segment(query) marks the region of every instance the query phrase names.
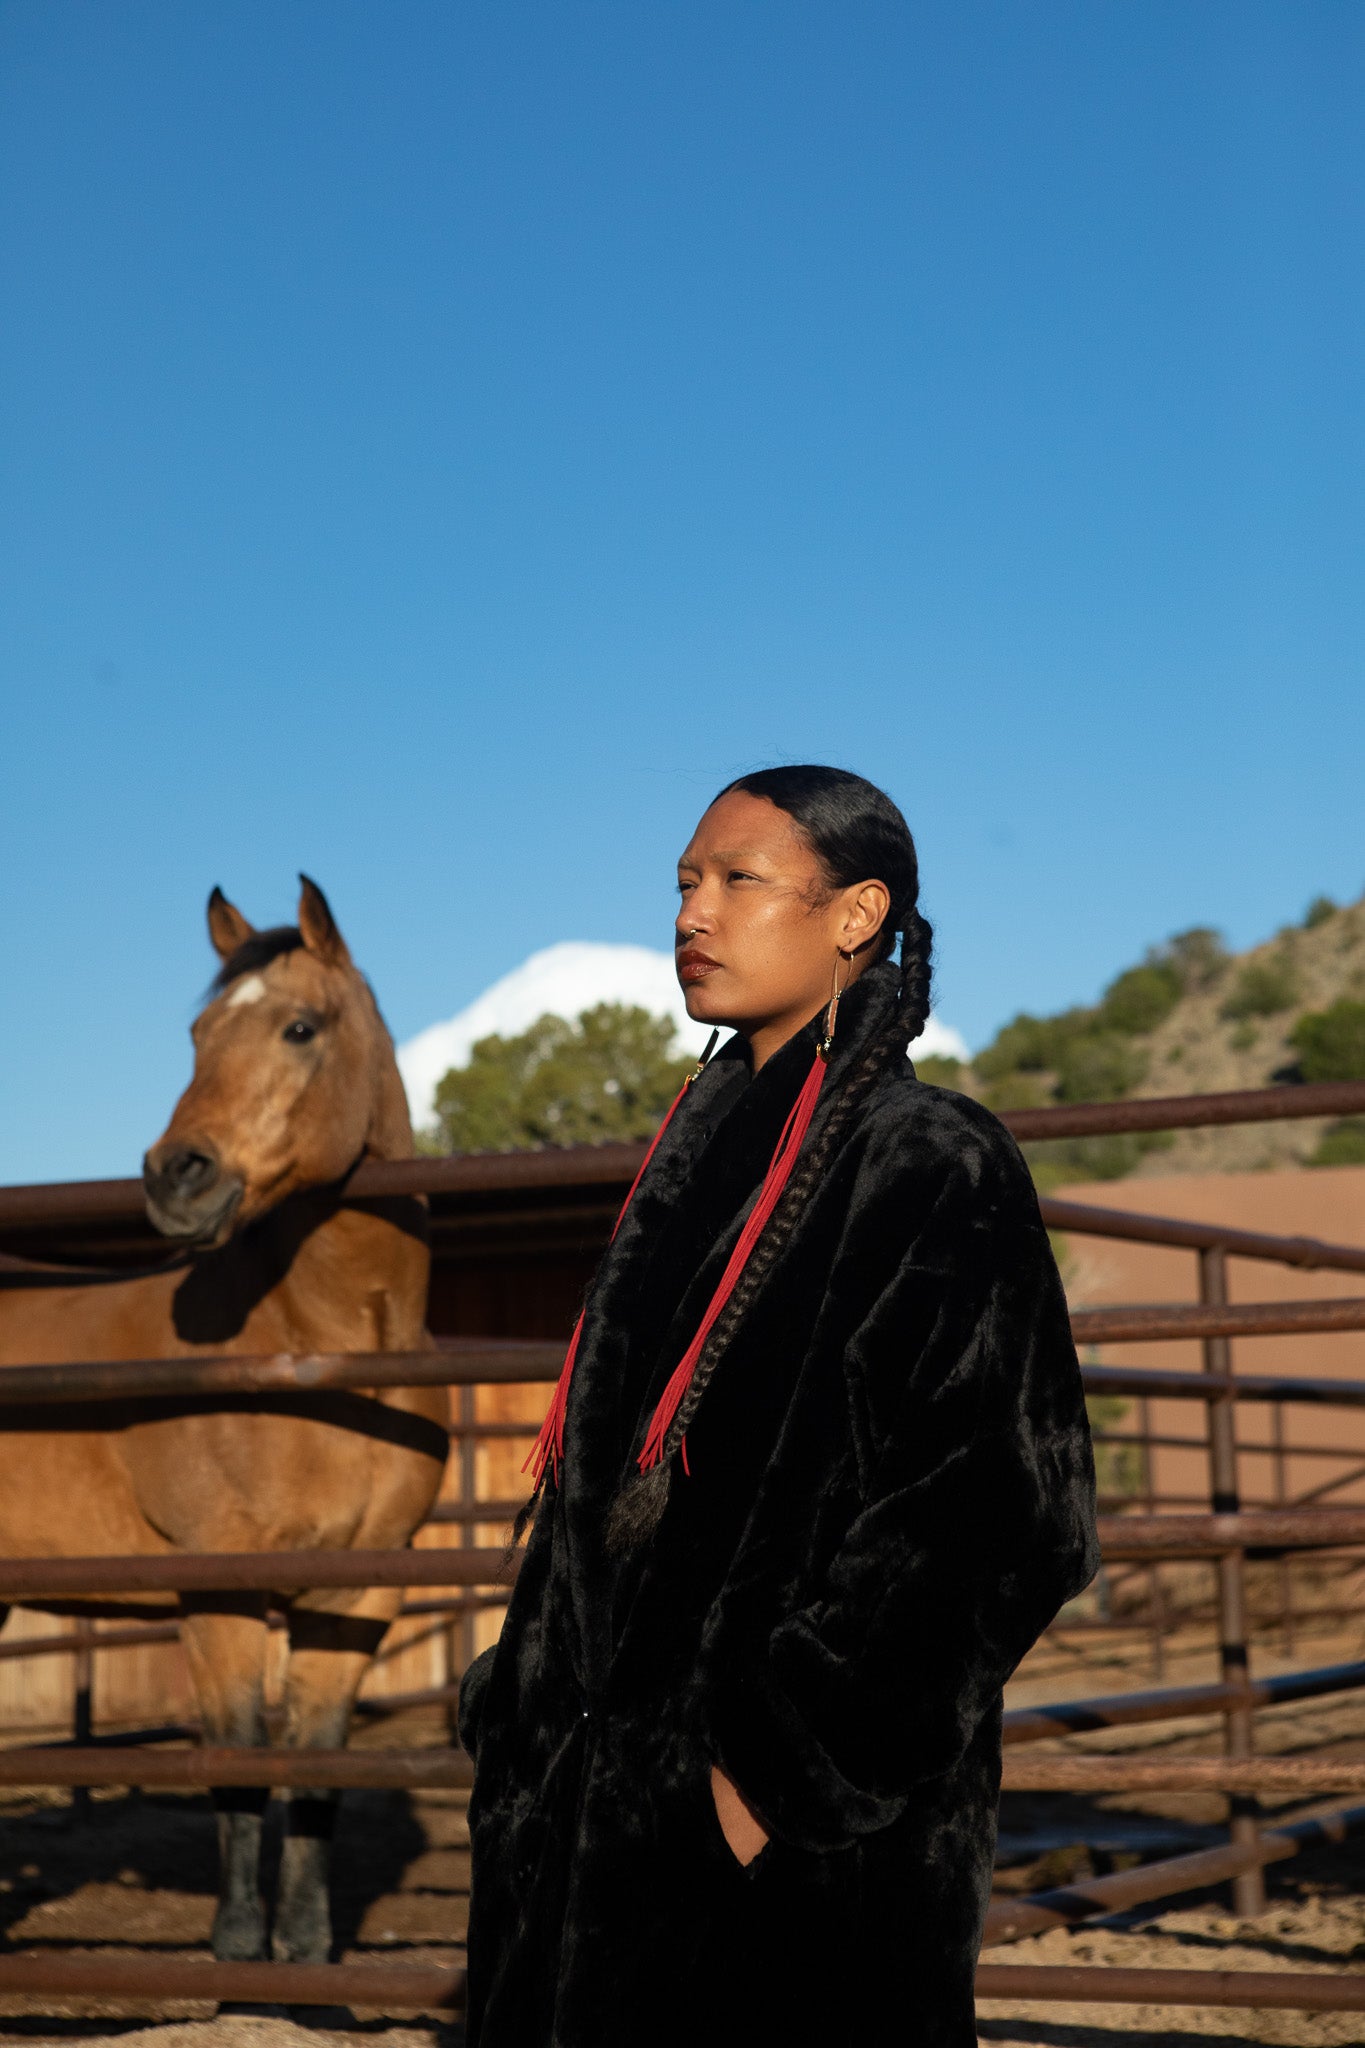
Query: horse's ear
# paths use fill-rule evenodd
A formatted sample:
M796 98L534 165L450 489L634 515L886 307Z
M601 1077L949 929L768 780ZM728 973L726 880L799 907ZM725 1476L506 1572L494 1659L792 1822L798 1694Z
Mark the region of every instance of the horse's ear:
M254 932L255 928L225 896L219 887L215 886L210 895L207 906L207 921L210 940L220 959L226 961Z
M300 874L301 892L298 913L298 926L306 948L327 966L344 967L351 965L350 954L337 926L323 892L308 876Z

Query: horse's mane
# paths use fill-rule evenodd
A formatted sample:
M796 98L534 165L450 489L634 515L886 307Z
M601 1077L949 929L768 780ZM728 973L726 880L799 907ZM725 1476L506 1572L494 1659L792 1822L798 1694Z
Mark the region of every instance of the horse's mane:
M254 932L226 959L211 983L208 993L210 999L222 993L232 981L243 975L259 971L280 956L304 946L303 934L297 927L283 926Z

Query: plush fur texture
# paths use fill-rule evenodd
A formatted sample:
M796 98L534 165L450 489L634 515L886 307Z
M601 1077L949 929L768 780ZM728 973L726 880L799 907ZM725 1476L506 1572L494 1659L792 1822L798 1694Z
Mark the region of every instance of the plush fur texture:
M873 1086L769 1283L718 1368L687 1436L691 1478L676 1472L661 1527L624 1558L606 1544L605 1518L661 1391L709 1300L814 1051L814 1024L752 1076L739 1041L712 1062L675 1118L593 1287L568 1405L565 1467L538 1514L502 1637L465 1677L460 1732L478 1761L472 1805L469 2048L607 2048L904 2043L974 2048L972 1981L993 1862L1002 1684L1061 1604L1095 1571L1093 1462L1064 1299L1026 1168L999 1122L968 1099L920 1084L903 1061ZM896 998L895 968L866 973L844 1003L827 1096ZM739 1785L773 1837L752 1865L737 1864L717 1823L708 1778L714 1761Z

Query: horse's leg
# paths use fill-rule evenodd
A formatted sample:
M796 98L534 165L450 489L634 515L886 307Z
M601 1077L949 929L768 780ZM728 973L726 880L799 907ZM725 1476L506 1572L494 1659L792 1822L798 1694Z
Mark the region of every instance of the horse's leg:
M296 1605L289 1616L290 1652L285 1692L286 1740L291 1748L344 1748L356 1690L402 1597L393 1589L373 1589L357 1597L345 1614ZM272 1954L279 1961L322 1962L331 1952L330 1857L338 1794L310 1789L290 1792L272 1937Z
M268 1634L264 1600L255 1601L248 1596L211 1604L208 1596L192 1596L194 1603L181 1614L181 1636L202 1717L205 1745L265 1748L264 1675ZM219 1840L219 1898L212 1934L213 1952L219 1960L258 1960L266 1956L265 1916L260 1887L261 1839L268 1794L267 1788L216 1788L213 1793Z

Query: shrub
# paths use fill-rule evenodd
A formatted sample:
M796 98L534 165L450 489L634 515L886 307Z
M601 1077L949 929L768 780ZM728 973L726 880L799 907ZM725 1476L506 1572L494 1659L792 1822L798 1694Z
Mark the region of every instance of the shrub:
M1123 1443L1111 1440L1094 1443L1097 1491L1104 1497L1132 1498L1141 1492L1143 1484L1143 1451L1140 1442ZM1092 1395L1086 1398L1087 1415L1093 1430L1104 1432L1117 1431L1130 1415L1132 1403L1120 1397L1109 1395Z
M1067 1184L1120 1179L1133 1172L1143 1157L1153 1151L1168 1149L1175 1141L1170 1133L1118 1133L1090 1138L1033 1141L1022 1147L1036 1187L1043 1194Z
M1221 1007L1222 1016L1231 1020L1274 1015L1291 1008L1296 998L1298 984L1293 962L1285 951L1279 951L1260 960L1248 961L1242 968Z
M1365 1165L1365 1116L1342 1116L1339 1121L1328 1125L1318 1140L1318 1149L1310 1154L1309 1165Z
M1365 1164L1365 1117L1356 1116L1342 1119L1332 1124L1324 1131L1317 1147L1307 1162L1310 1166L1336 1166Z
M1031 1072L1011 1072L986 1086L982 1098L988 1108L998 1114L1012 1110L1048 1106L1053 1099L1050 1087L1042 1076Z
M1325 895L1319 895L1309 904L1302 921L1304 930L1313 930L1330 919L1335 914L1338 907L1333 899Z
M1109 1032L1078 1039L1065 1048L1057 1068L1056 1098L1063 1103L1115 1100L1124 1096L1142 1080L1146 1065L1145 1058L1120 1034Z
M1305 1080L1311 1082L1365 1079L1365 1002L1343 997L1322 1011L1305 1013L1290 1032L1290 1041L1299 1056L1299 1064Z
M963 1063L955 1058L941 1055L925 1055L915 1058L914 1065L916 1075L920 1081L939 1087L960 1090Z
M1210 927L1195 927L1173 936L1161 951L1160 958L1169 962L1177 971L1186 990L1196 990L1209 986L1221 976L1228 964L1228 954L1220 933Z
M1045 1110L1052 1101L1052 1091L1041 1073L1007 1073L1003 1079L987 1082L979 1099L999 1117L1006 1110Z
M1173 961L1156 959L1123 972L1107 988L1101 1002L1099 1013L1104 1025L1116 1033L1141 1034L1155 1030L1175 1008L1183 992L1182 976Z
M974 1061L975 1070L985 1080L995 1080L1015 1072L1038 1072L1055 1068L1066 1043L1087 1028L1090 1012L1074 1009L1052 1018L1039 1018L1027 1013L1020 1013L998 1033L995 1039Z

